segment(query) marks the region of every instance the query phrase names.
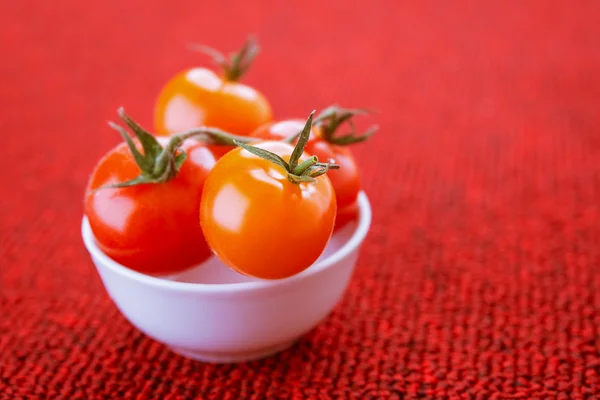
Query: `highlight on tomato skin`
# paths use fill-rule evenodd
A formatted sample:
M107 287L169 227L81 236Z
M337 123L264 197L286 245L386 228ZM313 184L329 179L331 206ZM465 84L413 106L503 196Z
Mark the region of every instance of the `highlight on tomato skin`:
M258 44L251 37L242 49L229 60L216 50L198 45L198 50L213 57L222 70L221 76L207 68L198 67L185 70L178 73L165 84L159 94L154 108L154 122L157 135L168 136L190 129L202 126L218 128L239 135L247 135L256 128L272 119L272 108L267 98L256 89L239 81L249 68L259 51Z
M260 126L250 133L249 136L264 140L271 140L276 141L288 139L301 132L305 124L305 121L295 118L287 119L275 121L270 121ZM308 144L316 139L317 136L315 131L316 127L312 125Z

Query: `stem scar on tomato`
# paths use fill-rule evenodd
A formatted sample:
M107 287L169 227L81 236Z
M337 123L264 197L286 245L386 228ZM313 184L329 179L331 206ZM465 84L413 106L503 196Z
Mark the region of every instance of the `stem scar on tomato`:
M315 182L315 178L324 174L331 169L339 169L339 165L330 162L326 163L320 163L317 156L312 156L301 163L298 163L303 153L310 136L313 118L315 111L312 111L308 118L304 127L299 136L296 144L288 162L278 155L267 150L252 146L238 140L234 140L235 144L257 156L270 161L280 166L286 171L288 180L293 183L310 182Z

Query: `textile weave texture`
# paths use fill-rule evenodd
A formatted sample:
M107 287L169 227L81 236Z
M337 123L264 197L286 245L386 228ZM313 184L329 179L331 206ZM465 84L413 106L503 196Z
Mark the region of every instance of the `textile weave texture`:
M109 0L100 2L19 0L0 3L0 136L0 399L337 399L570 399L600 399L600 3L593 1L562 2L424 1L420 2L372 1L232 2ZM151 128L153 103L164 81L183 68L211 64L204 56L187 50L188 43L203 43L229 52L239 47L249 33L256 33L263 50L245 81L268 96L278 118L304 117L331 104L378 109L378 113L361 123L378 122L381 130L370 141L355 148L365 190L374 207L374 220L347 293L331 315L291 349L264 360L235 365L211 365L185 359L143 335L122 317L103 288L80 238L84 186L97 159L121 139L106 124L120 107Z

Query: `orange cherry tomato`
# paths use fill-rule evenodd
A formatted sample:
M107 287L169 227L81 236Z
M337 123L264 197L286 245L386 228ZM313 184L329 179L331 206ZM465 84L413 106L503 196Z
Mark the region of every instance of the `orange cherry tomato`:
M202 126L218 128L239 135L246 135L262 124L272 120L272 112L270 104L260 92L253 88L237 81L247 70L258 50L254 42L249 41L239 54L240 56L230 65L225 60L220 61L224 71L223 77L206 68L192 68L179 73L166 83L159 95L154 109L154 119L156 134L166 136ZM209 50L214 57L215 50Z
M219 259L232 268L243 274L264 279L279 279L294 275L304 270L314 263L322 253L332 233L336 212L335 194L329 179L324 175L316 177L314 182L291 183L287 178L286 170L277 164L259 157L242 148L238 148L228 153L217 162L210 172L204 185L200 209L200 222L207 241ZM266 141L254 146L272 152L289 161L294 147L285 143ZM304 155L299 161L307 159Z
M105 187L109 185L122 184L140 177L140 167L127 144L122 143L111 150L99 161L91 175L85 194L84 205L86 215L98 246L106 255L128 268L151 275L166 275L181 271L205 261L212 255L197 221L197 215L202 190L206 177L216 161L214 156L206 146L194 141L183 142L176 154L187 154L176 175L161 183L143 183L119 187ZM136 141L134 147L141 151L140 141ZM146 164L154 161L146 158ZM154 165L146 167L152 171Z
M336 164L340 165L340 169L328 171L328 176L334 188L336 196L338 209L344 209L354 204L361 189L360 179L357 166L351 151L345 146L330 144L323 139L320 134L320 126L312 127L312 134L305 148L306 153L317 156L320 162L326 162L330 159L334 160ZM267 123L258 128L250 134L250 136L267 140L279 140L290 137L302 130L304 122L298 119L291 119L282 121Z
M204 68L194 68L178 74L165 85L160 94L155 109L155 127L157 135L170 135L201 126L216 127L235 134L244 135L248 134L258 126L272 119L271 107L265 97L258 91L244 84L224 80L213 72Z

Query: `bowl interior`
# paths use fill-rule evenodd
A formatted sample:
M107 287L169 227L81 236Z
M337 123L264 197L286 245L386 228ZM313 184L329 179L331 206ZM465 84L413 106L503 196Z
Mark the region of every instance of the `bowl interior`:
M289 283L315 273L334 264L356 249L362 242L368 232L371 220L371 209L366 195L362 192L358 196L359 214L358 220L350 223L334 234L324 252L316 263L301 273L289 278L272 281L261 280L245 276L234 271L222 264L215 256L204 263L178 274L167 277L156 277L136 272L116 262L103 253L96 244L87 219L84 217L82 223L82 236L86 247L98 266L99 267L108 268L127 279L133 279L154 286L160 286L166 289L181 290L223 291L247 289L258 289L264 286L268 286Z
M182 272L182 273L165 278L177 282L182 282L206 284L223 284L253 282L260 282L262 280L241 274L224 265L217 257L213 256L205 262L197 266ZM307 271L318 266L321 261L325 260L341 249L350 239L355 232L358 225L358 221L352 221L333 234L323 253L319 258Z

